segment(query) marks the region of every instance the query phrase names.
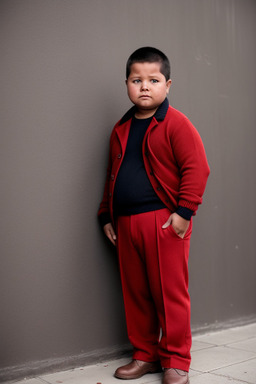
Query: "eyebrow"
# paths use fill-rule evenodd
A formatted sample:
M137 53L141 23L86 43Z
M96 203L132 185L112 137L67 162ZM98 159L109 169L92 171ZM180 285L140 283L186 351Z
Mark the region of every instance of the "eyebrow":
M160 76L159 75L159 73L155 74L151 74L147 76L153 78ZM134 74L134 75L131 76L130 74L131 79L132 78L138 78L142 76L138 74Z

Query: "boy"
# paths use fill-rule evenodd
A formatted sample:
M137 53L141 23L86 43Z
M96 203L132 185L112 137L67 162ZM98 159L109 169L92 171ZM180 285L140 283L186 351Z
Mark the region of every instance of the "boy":
M170 106L167 97L171 85L169 60L161 51L150 47L144 47L135 51L128 60L126 68L126 83L129 98L134 105L114 127L110 140L110 152L106 183L102 202L98 213L101 225L110 241L117 246L128 333L129 339L134 349L132 362L115 370L115 377L121 379L136 379L147 373L157 372L163 368L163 384L189 384L188 373L191 359L190 302L188 291L188 259L190 238L192 230L192 218L200 204L209 173L209 169L203 145L200 136L190 121L180 112Z

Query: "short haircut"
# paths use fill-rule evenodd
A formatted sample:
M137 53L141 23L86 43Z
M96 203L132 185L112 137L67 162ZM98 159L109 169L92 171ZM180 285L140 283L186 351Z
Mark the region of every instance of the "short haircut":
M151 47L142 47L133 52L129 58L126 65L126 78L127 80L130 74L132 64L137 63L149 62L150 63L157 62L161 64L160 71L165 77L167 82L170 78L171 72L171 68L169 60L165 54L159 50L155 48Z

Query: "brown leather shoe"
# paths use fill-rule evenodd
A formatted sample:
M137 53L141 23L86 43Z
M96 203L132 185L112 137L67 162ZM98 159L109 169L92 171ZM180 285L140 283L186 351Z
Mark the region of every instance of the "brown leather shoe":
M123 379L135 379L139 378L148 373L152 373L161 372L161 367L159 362L151 362L153 363L136 360L131 360L133 361L128 364L120 367L116 370L114 375L116 378Z
M171 368L170 369L166 369L164 370L164 374L162 384L189 384L190 381L189 380L188 372L182 370Z

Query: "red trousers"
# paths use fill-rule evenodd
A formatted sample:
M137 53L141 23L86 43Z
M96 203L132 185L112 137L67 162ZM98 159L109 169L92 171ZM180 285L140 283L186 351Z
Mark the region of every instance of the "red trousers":
M128 334L129 339L134 348L133 358L144 361L151 362L160 360L163 368L176 368L188 371L191 359L190 353L191 343L190 316L190 299L188 291L188 262L190 239L192 228L192 221L183 240L178 236L171 225L167 229L162 229L162 225L166 222L171 213L167 208L159 210L130 216L122 216L117 219L117 244Z

